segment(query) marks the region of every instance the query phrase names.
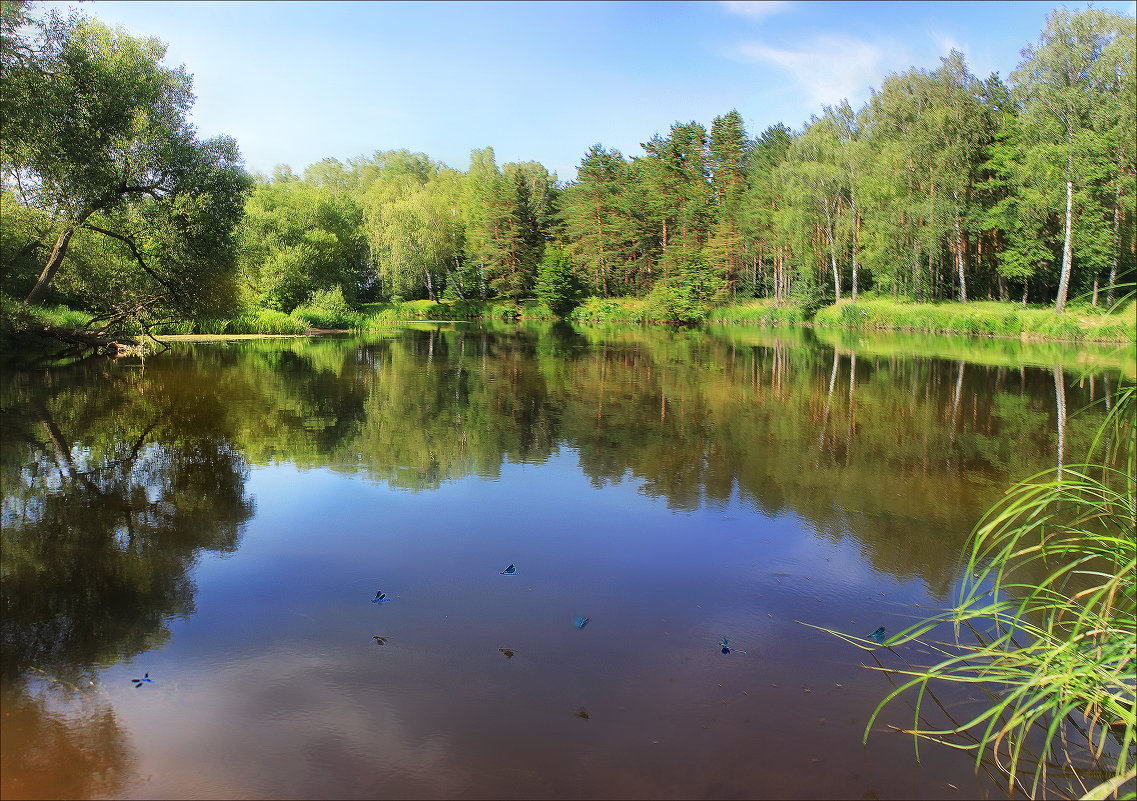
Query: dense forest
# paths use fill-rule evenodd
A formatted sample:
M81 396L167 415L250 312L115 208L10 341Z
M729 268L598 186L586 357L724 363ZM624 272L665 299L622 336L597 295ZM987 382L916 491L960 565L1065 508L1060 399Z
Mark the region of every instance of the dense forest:
M889 74L860 109L845 102L820 109L799 131L777 123L754 137L734 109L705 124L690 120L644 138L641 154L627 155L597 142L583 155L574 180L563 182L537 161L498 164L492 147L474 150L464 172L407 149L312 164L300 175L284 164L268 175L248 175L232 138L199 141L187 117L194 98L186 69L163 67L164 46L78 15L33 17L28 3L3 1L1 287L6 298L86 309L106 318L158 321L254 309L288 313L317 297L341 296L347 305L420 299L484 302L540 298L559 315L584 298L675 296L711 305L762 297L778 303L822 305L866 293L914 301L994 299L1063 307L1076 296L1108 307L1133 277L1137 253L1134 19L1102 10L1055 11L1010 76L975 77L955 50L935 69Z

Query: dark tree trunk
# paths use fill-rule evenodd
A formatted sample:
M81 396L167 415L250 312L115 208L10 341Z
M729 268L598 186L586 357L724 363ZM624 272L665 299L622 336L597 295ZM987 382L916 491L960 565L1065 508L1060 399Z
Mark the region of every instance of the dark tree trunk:
M67 227L58 238L46 265L34 286L27 297L25 302L29 304L38 304L43 298L66 253L70 241L76 229L78 224L72 224Z

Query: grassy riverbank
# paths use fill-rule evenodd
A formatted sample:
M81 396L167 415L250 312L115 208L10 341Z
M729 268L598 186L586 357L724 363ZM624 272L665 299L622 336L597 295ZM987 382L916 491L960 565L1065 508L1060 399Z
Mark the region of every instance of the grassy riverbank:
M859 330L885 330L931 334L953 334L1014 337L1034 340L1132 342L1137 338L1137 305L1132 301L1112 314L1086 304L1071 303L1063 314L1057 314L1052 308L986 301L972 302L902 303L887 299L868 298L854 303L846 301L819 309L811 322L815 327ZM722 324L793 324L805 321L800 309L757 301L751 303L721 307L711 312L707 321Z
M1137 338L1137 304L1132 301L1112 314L1086 304L1071 303L1063 314L1057 314L1052 308L986 301L966 303L901 303L886 299L866 299L853 303L846 301L819 309L810 322L807 311L802 306L761 301L716 307L705 316L706 323L725 325L781 326L811 324L816 327L855 330L885 330L920 333L1010 337L1042 341L1133 343ZM404 320L541 319L554 317L547 307L536 301L491 304L439 301L410 301L396 304L367 304L358 327L366 329ZM675 321L659 318L645 298L589 298L570 315L573 323L666 323Z
M712 308L698 321L716 325L769 327L811 325L819 329L901 332L989 337L1007 337L1031 341L1059 341L1133 344L1137 339L1137 302L1131 300L1111 313L1084 303L1071 303L1061 315L1052 308L986 301L973 302L903 303L888 299L868 298L819 308L811 319L804 306L757 300ZM288 314L268 309L255 309L227 318L210 318L155 326L151 332L157 335L196 334L227 335L252 334L301 334L313 329L376 330L405 321L493 319L497 320L556 319L548 307L536 300L489 303L421 300L366 304L357 309L349 306L339 297L318 298ZM572 312L570 321L585 324L671 323L649 299L622 298L589 298ZM66 329L82 329L90 323L94 315L61 307L32 307L4 300L5 332L38 325Z
M966 303L905 304L885 299L872 299L855 303L847 302L820 309L814 320L814 326L851 329L878 329L987 336L1006 336L1045 340L1132 342L1137 334L1137 306L1131 301L1120 311L1112 313L1082 303L1071 303L1063 314L1057 314L1051 307L1032 307L988 301Z

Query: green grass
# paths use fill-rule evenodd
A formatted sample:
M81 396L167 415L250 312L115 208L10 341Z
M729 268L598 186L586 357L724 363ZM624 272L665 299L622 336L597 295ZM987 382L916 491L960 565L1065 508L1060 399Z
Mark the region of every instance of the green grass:
M1070 303L1063 314L1057 314L1052 307L1027 307L991 301L976 301L965 304L950 302L923 304L895 302L889 298L860 298L855 305L848 300L820 309L814 319L814 326L853 329L879 329L911 331L933 334L962 334L974 336L1007 336L1023 338L1074 341L1131 342L1137 337L1137 314L1133 300L1119 311L1108 314L1083 303Z
M924 334L954 334L985 337L1009 337L1025 340L1118 343L1132 345L1137 339L1137 302L1131 300L1117 312L1106 314L1081 302L1071 303L1061 316L1048 307L1022 307L1016 304L981 301L962 304L951 302L920 305L864 295L856 304L846 301L819 310L812 321L815 328L854 331L886 330ZM310 328L360 330L380 330L403 321L452 320L550 320L556 317L544 304L536 300L490 302L413 300L394 303L368 303L356 311L328 292L288 314L266 309L252 309L232 318L208 318L164 324L153 329L155 334L298 334ZM636 324L667 321L674 310L666 304L652 303L652 298L588 298L571 313L570 320L584 324ZM807 324L807 315L801 305L758 300L716 307L707 312L705 321L712 324L772 327ZM28 307L7 298L2 302L7 319L36 320L39 325L83 329L93 315L61 307Z
M150 331L156 336L181 335L190 335L287 334L303 334L310 326L306 320L270 309L254 308L234 318L204 318L196 320L165 323L155 327Z
M257 308L249 311L233 320L227 332L234 334L300 334L305 332L308 327L304 320L274 310Z
M338 311L330 311L318 308L302 307L292 311L292 316L304 322L306 328L312 328L330 330L349 330L358 328L362 325L363 317L357 313L346 313Z
M387 303L364 303L361 308L362 316L358 328L362 330L378 330L400 322L413 321L444 321L485 319L494 320L508 320L525 319L538 320L555 319L555 315L540 301L529 299L518 302L500 301L485 303L457 300L416 300Z
M712 310L708 316L707 322L715 324L728 325L736 324L769 326L798 325L806 322L804 310L800 306L785 304L778 304L772 301L759 300L754 302L725 305Z
M400 321L454 320L471 320L480 317L483 310L482 304L474 302L457 300L451 301L446 300L434 301L423 299L417 300L383 303L369 303L361 305L362 319L361 326L363 330L385 327Z
M570 319L577 322L588 323L639 323L644 322L644 301L634 298L609 298L589 297L571 313Z
M90 323L94 315L87 312L73 310L63 305L50 307L29 305L4 295L0 300L0 311L7 320L18 321L23 325L34 325L70 329L83 329Z

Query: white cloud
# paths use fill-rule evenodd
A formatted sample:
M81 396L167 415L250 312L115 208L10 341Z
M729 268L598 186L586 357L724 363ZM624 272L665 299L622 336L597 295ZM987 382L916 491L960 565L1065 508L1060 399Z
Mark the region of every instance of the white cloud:
M941 35L932 31L931 37L938 47L941 56L948 56L953 49L966 54L966 48L949 35Z
M771 15L779 13L787 9L791 4L786 0L723 0L722 5L732 13L754 19L761 19Z
M889 71L906 67L909 62L906 54L899 47L875 43L844 36L818 36L810 42L794 49L773 47L752 43L739 46L736 51L741 58L751 62L769 64L787 73L813 104L821 105L837 103L844 98L855 104L867 98L870 88L878 85Z

